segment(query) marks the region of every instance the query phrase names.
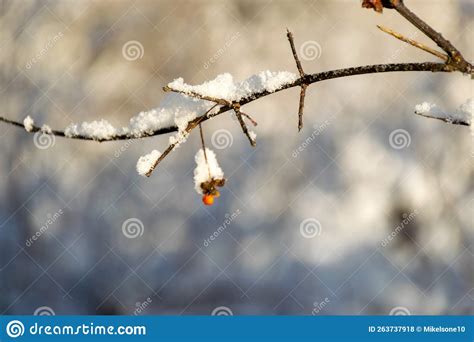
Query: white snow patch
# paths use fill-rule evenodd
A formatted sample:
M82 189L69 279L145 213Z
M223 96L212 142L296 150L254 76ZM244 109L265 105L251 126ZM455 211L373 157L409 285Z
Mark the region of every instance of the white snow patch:
M420 104L417 104L415 107L415 113L418 114L426 114L430 113L431 109L436 107L436 105L428 102L424 102Z
M31 132L33 130L34 126L34 120L29 116L28 116L23 120L23 124L26 131Z
M137 160L136 168L137 172L142 176L146 176L146 173L149 172L156 162L161 155L161 153L157 150L153 150L148 154L140 157L138 161Z
M98 121L87 122L83 122L79 124L72 124L66 127L65 132L67 137L83 136L98 140L110 139L116 136L124 134L129 134L134 137L141 137L148 134L151 134L157 130L176 125L179 131L184 131L187 126L188 122L194 119L199 115L204 113L214 105L210 102L197 99L181 94L176 94L172 93L165 96L162 101L160 107L141 112L131 118L128 127L116 128L106 120L102 119ZM180 134L185 137L186 135Z
M110 139L114 137L118 133L117 129L112 126L107 120L101 119L100 121L84 122L80 124L72 124L66 127L65 134L67 137L84 136L99 140L106 139Z
M147 133L149 134L159 129L169 127L176 125L180 131L185 129L188 122L200 115L204 114L207 110L211 108L213 104L211 102L197 99L181 94L172 93L165 96L159 107L146 112L142 112L130 119L130 133L135 136L139 137Z
M254 141L256 140L257 135L254 131L250 130L249 133L250 138Z
M195 154L196 167L194 171L194 175L195 189L199 194L203 194L201 187L202 183L210 181L212 179L224 179L224 174L217 161L215 153L211 149L206 148L206 152L208 164L205 158L203 149L201 149Z
M472 126L472 120L474 104L474 98L470 98L458 108L458 110L449 113L444 111L434 104L428 102L424 102L415 106L415 113L421 115L435 118L444 119L448 122L466 122Z
M274 72L267 70L259 73L241 82L234 81L233 77L230 73L225 73L217 76L214 80L208 81L202 84L193 86L185 83L183 79L179 78L168 84L169 88L189 94L194 93L203 96L222 99L230 101L238 101L253 94L265 91L273 92L295 81L298 77L296 74L285 71Z
M51 134L52 132L52 131L51 127L45 124L43 124L41 128L41 132L48 134Z

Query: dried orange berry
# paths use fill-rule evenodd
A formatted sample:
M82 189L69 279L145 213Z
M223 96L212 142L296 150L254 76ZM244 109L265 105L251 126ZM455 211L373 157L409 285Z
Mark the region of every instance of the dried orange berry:
M209 206L213 204L214 202L214 197L215 196L211 195L205 194L207 195L203 195L202 200L204 204Z

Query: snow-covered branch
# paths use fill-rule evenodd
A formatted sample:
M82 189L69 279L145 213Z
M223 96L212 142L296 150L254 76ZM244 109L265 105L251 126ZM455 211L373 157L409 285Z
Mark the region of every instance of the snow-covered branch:
M130 119L129 127L116 128L105 120L101 120L70 125L63 130L52 129L49 134L61 137L83 140L88 140L100 142L136 139L162 135L176 132L180 129L174 120L176 115L178 119L189 114L189 118L195 116L189 122L197 120L198 113L204 113L209 107L213 105L212 101L200 100L192 97L192 92L188 95L180 94L168 94L163 100L160 107L140 113ZM425 63L401 63L379 64L333 70L311 74L307 74L303 77L298 77L294 74L295 78L292 82L280 84L279 88L269 89L265 88L252 93L248 93L239 99L238 103L242 106L255 101L261 98L290 88L299 87L303 84L309 85L326 80L366 74L372 74L392 72L448 72L452 71L443 63L423 62ZM31 133L42 131L41 126L34 125L28 125L28 131L23 123L0 116L0 122L13 125L22 128ZM201 120L205 121L220 114L233 110L232 105L221 105L218 109ZM273 73L268 70L262 73ZM220 74L216 79L224 76Z
M435 104L430 103L426 102L416 105L415 110L415 114L425 117L430 118L436 119L450 124L470 126L472 125L474 112L474 98L469 99L463 104L455 111L451 112L447 112L441 109Z
M402 16L427 36L443 50L444 54L389 29L378 26L385 32L404 42L440 58L444 62L402 63L379 64L353 67L310 74L305 73L296 51L292 33L287 30L287 36L296 65L298 74L286 71L263 71L243 81L235 81L231 74L226 73L200 85L187 85L182 78L178 78L162 89L168 93L157 108L139 113L130 119L128 126L117 128L104 119L70 125L63 130L53 130L48 125L37 126L29 116L22 122L0 117L1 122L24 128L28 132L33 133L37 132L74 139L99 141L97 142L137 139L176 132L169 139L169 147L161 154L155 150L139 159L136 170L142 175L149 176L160 162L186 139L193 129L199 126L202 134L202 124L209 119L229 111L234 112L243 131L252 146L255 146L255 133L248 129L246 120L256 126L256 121L242 111L242 107L263 97L294 87L300 87L300 95L298 111L298 131L303 127L303 113L306 90L312 84L327 80L358 75L394 72L459 72L473 76L473 67L452 44L407 8L402 0L364 0L361 6L382 12L384 8L394 9ZM471 111L469 115L461 112L449 115L428 104L418 105L415 114L438 119L450 123L464 125L472 125L472 100L468 106ZM215 195L215 187L225 184L223 178L216 181L212 176L210 182L207 186L207 195ZM216 157L211 151L207 152L202 135L202 153L209 169L208 153L211 159ZM202 158L195 157L202 162Z

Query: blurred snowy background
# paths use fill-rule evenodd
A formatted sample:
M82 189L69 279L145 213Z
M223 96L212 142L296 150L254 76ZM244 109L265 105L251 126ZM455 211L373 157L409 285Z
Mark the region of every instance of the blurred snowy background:
M474 291L472 203L473 193L471 134L468 129L413 115L415 105L428 100L447 110L454 110L473 94L472 81L458 74L400 73L361 76L328 81L311 86L307 94L304 130L297 132L298 88L282 92L243 107L258 120L256 149L251 148L235 120L228 113L204 124L208 146L215 150L228 181L214 207L204 207L193 188L194 155L199 147L199 135L194 131L187 143L169 156L148 180L139 176L134 169L138 156L167 147L167 135L130 142L95 143L59 138L35 143L34 136L10 125L0 124L0 313L9 314L55 313L60 314L236 314L473 314ZM0 0L0 115L20 121L29 114L37 123L60 129L74 122L104 118L118 126L126 125L131 115L158 106L164 95L160 88L181 75L188 83L197 84L228 71L241 80L264 69L296 71L285 32L288 26L294 33L297 49L312 48L302 63L307 73L374 63L433 60L433 58L376 30L379 23L426 43L433 44L389 9L382 15L360 8L360 1L149 1L15 1ZM469 60L473 60L474 3L470 1L405 1L409 7L447 36ZM126 52L131 43L138 54Z

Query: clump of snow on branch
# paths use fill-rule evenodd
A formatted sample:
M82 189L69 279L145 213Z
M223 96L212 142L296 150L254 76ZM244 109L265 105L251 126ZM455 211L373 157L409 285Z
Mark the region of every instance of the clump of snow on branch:
M190 95L194 93L202 96L209 97L231 101L238 101L253 94L259 93L264 91L273 92L295 81L299 77L295 74L287 71L274 72L266 70L254 75L243 81L239 82L234 80L232 75L228 73L218 75L215 79L199 85L187 85L181 77L168 84L168 87L174 90L182 92Z
M415 114L436 119L440 119L449 123L458 123L462 122L472 126L472 120L474 104L474 98L470 98L463 104L459 108L459 109L453 112L447 112L441 109L437 105L428 102L424 102L415 106Z
M158 150L153 150L148 154L140 157L136 165L137 172L142 176L146 176L148 172L152 169L161 154Z
M72 124L66 127L65 132L66 137L82 136L86 136L98 140L110 139L114 137L117 133L117 129L111 124L107 120L101 119L103 120L88 122L84 122L80 124Z
M180 131L186 128L188 122L192 120L198 115L206 112L212 105L210 102L193 98L180 94L171 93L166 95L158 107L149 111L142 112L130 119L129 129L131 134L138 137L148 133L149 134L159 129L176 125Z
M254 141L256 141L257 134L253 131L251 130L250 129L249 134L250 138Z
M194 175L195 189L199 194L203 194L203 191L201 187L201 183L209 182L213 179L224 179L224 173L218 164L216 156L214 152L206 147L207 164L203 149L201 149L195 154L196 167L194 171Z
M43 124L41 128L41 132L48 134L51 134L52 132L52 131L51 127L45 124Z
M206 112L212 105L210 102L193 98L182 94L176 94L167 94L162 101L160 106L151 110L141 112L131 118L128 127L116 128L106 120L102 120L69 125L65 130L65 135L69 137L80 136L89 137L98 140L109 140L119 135L126 134L138 138L148 134L151 134L157 130L175 125L181 133L187 126L188 122L194 119L198 114ZM183 137L177 140L183 140Z
M144 111L131 118L128 127L116 128L105 119L89 122L75 123L66 127L65 132L66 137L76 137L81 136L98 140L110 140L119 135L126 135L137 138L149 135L160 129L174 126L178 126L178 133L170 138L170 143L178 145L186 140L187 134L185 130L189 122L208 111L213 106L212 102L195 98L184 94L172 93L165 96L158 107L148 111ZM186 85L181 77L167 85L172 89L192 95L193 92L202 95L233 101L237 101L241 99L264 91L273 92L295 81L298 77L297 75L286 71L274 72L266 70L241 82L236 82L230 74L219 75L215 79L196 86ZM28 120L25 124L25 129L34 123Z
M34 125L34 120L29 116L28 116L23 120L23 124L26 131L29 132L33 131Z

